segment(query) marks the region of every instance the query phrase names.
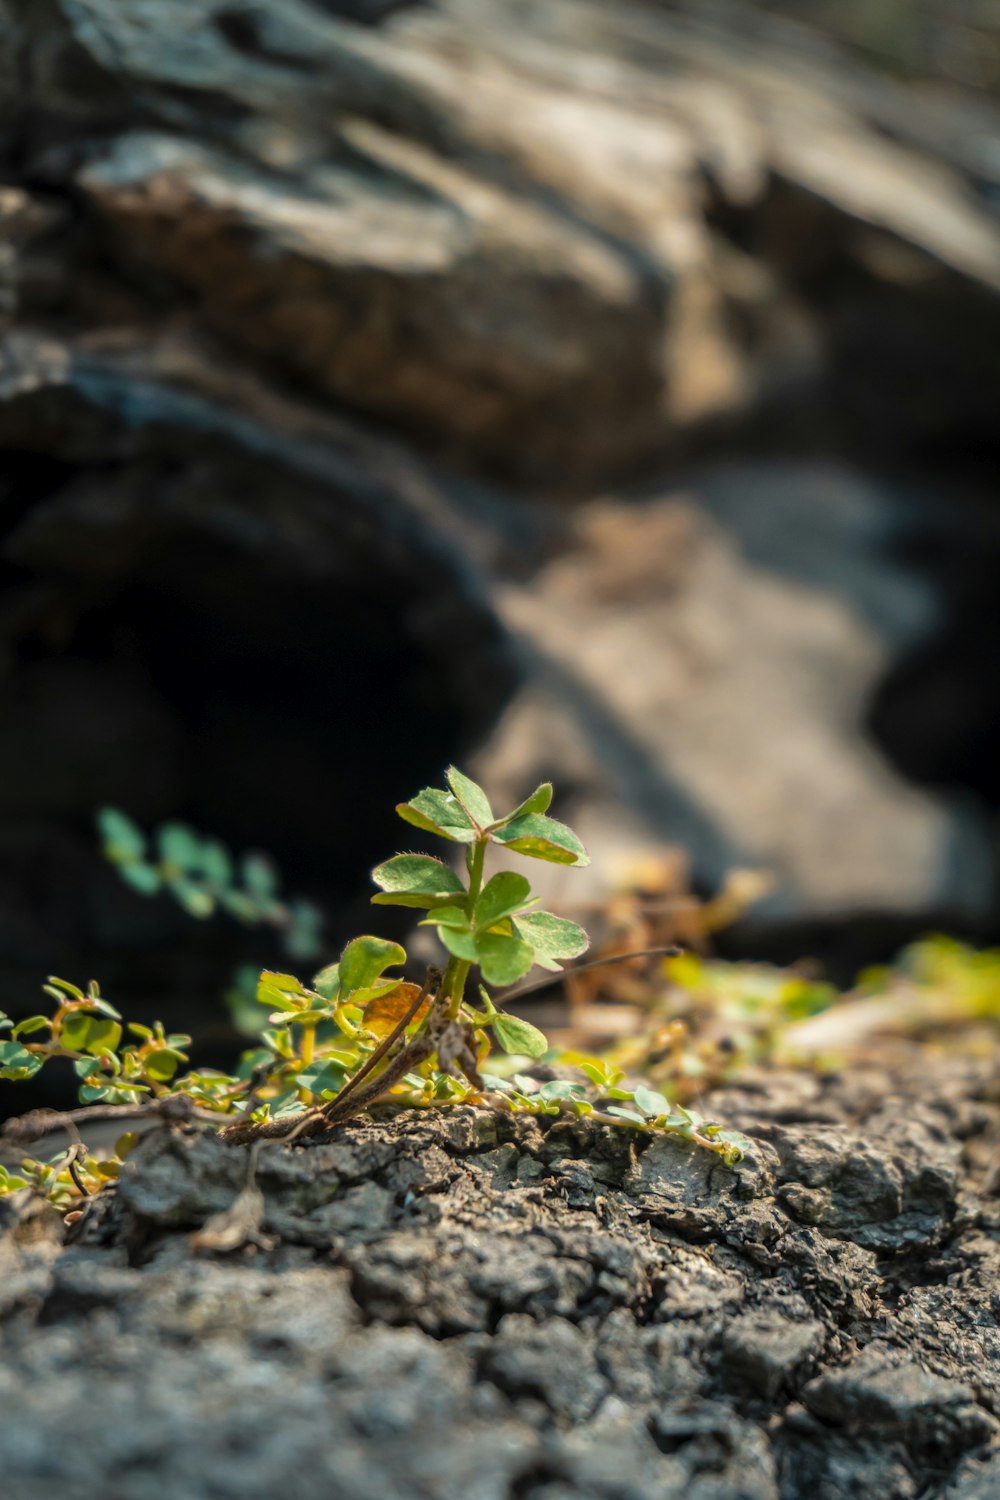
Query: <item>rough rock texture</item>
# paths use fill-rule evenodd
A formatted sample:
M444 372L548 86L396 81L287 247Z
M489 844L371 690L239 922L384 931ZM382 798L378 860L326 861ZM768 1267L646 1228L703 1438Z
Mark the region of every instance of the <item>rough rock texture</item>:
M307 1148L266 1148L258 1160L262 1245L223 1254L192 1250L191 1232L232 1204L246 1175L245 1153L198 1135L151 1133L128 1163L117 1194L95 1202L66 1238L57 1217L10 1201L0 1221L0 1455L7 1488L21 1500L154 1497L167 1491L194 1500L273 1495L505 1500L807 1500L983 1500L994 1494L1000 1424L1000 1240L995 1161L1000 1138L1000 1096L995 1070L941 1063L889 1076L871 1069L823 1079L769 1077L720 1094L713 1104L758 1137L752 1155L735 1171L683 1144L564 1121L515 1121L466 1110L349 1125L335 1140Z
M114 886L93 845L94 804L115 801L149 824L179 814L236 843L270 847L295 882L353 926L359 872L392 850L391 803L486 738L521 675L527 688L483 763L504 786L539 772L568 787L601 856L625 833L688 843L699 878L711 883L730 860L774 866L783 884L770 918L892 909L920 926L946 912L974 924L994 898L985 831L939 789L955 783L1000 806L995 700L997 511L977 509L980 467L994 455L1000 334L997 113L987 90L946 86L948 49L886 77L864 17L833 17L850 50L751 6L488 0L0 0L0 972L6 1007L30 1006L36 975L61 966L143 994L215 995L235 957L280 958L229 947L171 969L180 919ZM654 475L612 522L565 523L567 496L611 505L623 470ZM542 736L526 756L516 725Z
M154 312L157 288L208 330L325 395L453 442L458 449L515 468L584 476L659 445L680 430L821 374L826 338L807 313L808 285L825 265L850 260L874 285L919 287L906 314L934 321L954 298L988 321L965 332L959 386L935 380L941 370L909 369L915 402L933 385L936 422L989 420L984 390L1000 275L1000 238L987 210L997 168L987 148L997 122L984 101L977 108L978 144L960 101L939 97L937 131L930 140L921 97L831 55L824 61L762 32L754 41L659 7L552 0L541 6L455 0L384 14L374 31L307 0L187 0L181 5L140 0L7 0L6 51L18 57L21 88L8 148L34 186L68 200L77 249L100 284L110 257L130 294ZM889 367L909 364L899 339L859 347L848 306L834 315L831 355L854 363L852 402L875 398ZM750 255L740 233L718 233L728 213L750 219ZM45 293L29 270L28 306ZM84 322L107 322L107 308L89 307ZM76 299L82 292L49 283L49 294Z

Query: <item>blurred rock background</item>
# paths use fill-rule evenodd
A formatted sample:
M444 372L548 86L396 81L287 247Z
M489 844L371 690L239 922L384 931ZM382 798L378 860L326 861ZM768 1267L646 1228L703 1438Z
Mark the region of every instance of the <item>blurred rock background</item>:
M112 802L147 826L178 816L238 847L261 846L329 913L329 947L370 924L362 872L402 842L391 806L457 759L509 797L553 777L562 814L592 845L591 883L559 894L592 900L632 849L685 845L698 887L712 889L732 865L768 866L775 893L727 939L734 951L786 958L813 951L841 974L933 925L995 939L1000 522L995 496L1000 380L1000 11L987 0L665 4L652 0L0 0L0 1005L23 1013L45 972L90 978L145 1014L173 1005L208 1031L222 1024L216 997L238 958L281 964L266 937L219 922L198 929L167 900L147 901L121 884L96 847L94 809Z

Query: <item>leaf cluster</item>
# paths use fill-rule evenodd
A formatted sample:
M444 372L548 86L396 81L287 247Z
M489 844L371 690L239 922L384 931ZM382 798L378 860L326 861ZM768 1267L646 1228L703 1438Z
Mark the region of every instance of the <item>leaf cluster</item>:
M445 789L426 789L396 810L406 822L465 849L466 878L444 861L422 853L397 854L374 870L375 905L395 904L422 910L449 957L437 984L421 988L405 977L406 951L400 944L372 935L359 936L307 984L287 972L263 970L254 998L264 1012L257 1046L244 1054L234 1074L200 1068L181 1072L190 1038L124 1022L94 983L85 991L55 978L44 987L55 1009L14 1024L0 1014L0 1078L28 1079L51 1059L68 1058L79 1077L83 1103L138 1106L180 1096L199 1112L198 1118L224 1127L235 1120L246 1139L311 1110L337 1109L347 1097L422 1107L486 1101L515 1112L554 1114L564 1110L635 1129L668 1131L717 1152L730 1164L739 1160L746 1141L645 1087L628 1088L623 1071L592 1056L555 1053L536 1026L505 1011L482 983L475 1003L465 996L473 967L489 985L509 986L536 965L553 973L586 950L589 938L578 925L540 909L526 876L506 869L484 878L488 848L570 866L586 865L587 853L571 829L547 815L553 788L545 783L513 811L497 818L481 788L452 767ZM0 1174L0 1195L32 1185L63 1207L67 1194L89 1192L120 1169L121 1152L102 1165L73 1150L49 1163L25 1161L20 1174ZM157 879L191 881L225 905L227 866L188 833L160 840ZM149 866L146 843L128 821L104 814L105 833L123 870ZM542 1084L511 1069L544 1057L576 1075ZM485 1070L494 1047L513 1058L509 1069Z
M317 906L301 898L283 899L280 895L281 878L271 857L259 851L249 851L236 858L221 840L201 836L185 822L165 822L151 839L123 811L107 806L98 813L98 826L105 854L127 884L147 897L166 892L191 916L204 921L221 910L246 926L266 925L280 931L287 954L307 962L321 952L323 917Z

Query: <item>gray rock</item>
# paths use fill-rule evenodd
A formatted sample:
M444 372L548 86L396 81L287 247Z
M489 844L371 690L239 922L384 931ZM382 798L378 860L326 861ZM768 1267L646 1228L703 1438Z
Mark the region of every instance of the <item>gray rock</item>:
M777 887L755 919L775 921L869 909L887 913L920 910L983 913L991 899L988 833L963 804L909 786L876 751L862 730L867 701L892 662L927 632L936 606L925 582L887 557L888 540L911 524L914 498L870 484L843 468L811 464L751 464L692 475L685 493L597 501L576 515L560 554L529 579L502 584L498 594L500 616L522 643L529 676L475 764L500 801L517 797L556 767L573 792L564 814L586 842L594 863L582 877L548 872L549 895L556 900L600 900L620 867L640 849L661 857L668 844L688 850L697 879L716 887L733 866L768 868Z
M847 1500L910 1500L927 1491L956 1500L986 1500L993 1471L980 1461L1000 1433L993 1392L981 1380L993 1360L995 1275L981 1230L953 1217L945 1258L922 1265L937 1282L912 1290L907 1225L885 1221L885 1254L877 1261L843 1218L835 1232L797 1221L773 1195L772 1175L817 1177L816 1122L787 1119L781 1163L763 1146L768 1172L697 1171L704 1158L679 1143L630 1137L578 1121L526 1121L459 1107L440 1116L385 1112L381 1121L357 1120L310 1147L265 1147L257 1161L264 1234L244 1247L212 1253L193 1232L241 1190L247 1154L194 1131L152 1131L129 1157L118 1188L93 1201L73 1228L21 1198L0 1202L0 1461L10 1493L31 1500L56 1492L73 1500L151 1500L166 1488L192 1498L270 1496L278 1485L302 1500L366 1496L556 1500ZM893 1081L907 1107L894 1124L871 1104L854 1119L832 1079L817 1082L842 1131L864 1126L870 1170L904 1181L923 1136L907 1119L932 1103L933 1075ZM982 1067L961 1085L945 1070L938 1082L953 1104L978 1100L987 1132L997 1128L996 1087ZM585 1166L604 1191L588 1202L566 1197L564 1165ZM498 1154L535 1161L542 1175L497 1170Z
M783 1385L791 1381L807 1362L814 1359L822 1349L825 1335L822 1324L813 1318L795 1322L775 1310L764 1309L737 1317L725 1330L721 1347L724 1363L737 1373L760 1396L772 1401Z
M810 1410L824 1420L853 1432L900 1435L915 1449L924 1449L937 1456L979 1444L1000 1435L1000 1424L977 1403L973 1387L934 1375L914 1362L902 1360L872 1344L847 1366L822 1374L803 1388L803 1399Z

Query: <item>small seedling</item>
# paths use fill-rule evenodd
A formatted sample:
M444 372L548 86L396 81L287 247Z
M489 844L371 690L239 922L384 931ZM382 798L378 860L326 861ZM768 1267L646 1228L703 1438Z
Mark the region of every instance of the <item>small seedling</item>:
M585 849L571 829L547 815L553 788L545 783L510 813L496 817L482 788L452 768L445 789L425 789L396 809L404 822L464 849L465 877L443 860L424 853L400 853L374 869L375 905L397 905L425 912L419 923L435 930L448 960L417 985L399 975L408 958L402 945L370 934L357 938L307 985L288 973L264 970L255 996L268 1015L257 1048L244 1054L234 1074L204 1069L182 1070L191 1038L124 1022L94 983L85 991L58 979L44 987L55 1010L14 1023L0 1015L0 1079L29 1079L51 1059L67 1058L80 1078L81 1109L61 1115L41 1111L7 1123L5 1136L26 1143L62 1123L75 1140L69 1151L47 1163L26 1159L17 1174L0 1173L0 1195L31 1185L64 1209L113 1180L135 1138L125 1134L108 1162L88 1154L76 1125L94 1117L186 1119L217 1127L223 1139L235 1143L296 1139L330 1129L380 1101L417 1108L473 1103L544 1116L566 1112L640 1130L670 1132L717 1153L730 1165L740 1161L746 1140L646 1087L626 1088L624 1072L598 1058L554 1053L537 1027L503 1009L490 989L511 987L535 966L555 974L588 949L587 933L573 922L541 909L525 875L506 869L485 875L490 849L573 867L589 863ZM570 1076L539 1082L526 1069L543 1057ZM515 1060L494 1071L486 1066L494 1046ZM467 994L476 971L475 1000Z

